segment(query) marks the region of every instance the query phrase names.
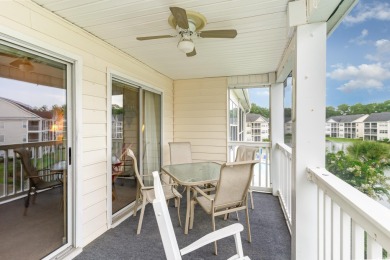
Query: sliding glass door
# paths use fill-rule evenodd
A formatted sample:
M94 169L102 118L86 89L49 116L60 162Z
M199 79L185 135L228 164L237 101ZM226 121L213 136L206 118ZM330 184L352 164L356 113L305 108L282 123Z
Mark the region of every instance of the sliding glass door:
M112 213L114 214L134 201L136 194L136 182L132 163L127 156L125 152L127 148L131 148L139 161L139 146L140 134L139 132L140 118L139 106L140 102L140 90L120 81L114 80L112 82L112 146Z
M112 107L112 114L111 118L112 124L112 183L112 213L114 214L129 205L135 200L137 185L133 168L133 163L125 152L127 148L132 149L138 161L139 171L143 174L151 174L152 171L160 170L161 162L161 94L150 91L125 81L113 78L112 83L112 95L111 99Z
M0 220L0 232L2 237L0 245L0 259L40 259L62 247L71 244L71 206L70 192L72 186L68 178L71 174L69 157L71 145L71 98L71 64L42 53L12 44L0 41Z

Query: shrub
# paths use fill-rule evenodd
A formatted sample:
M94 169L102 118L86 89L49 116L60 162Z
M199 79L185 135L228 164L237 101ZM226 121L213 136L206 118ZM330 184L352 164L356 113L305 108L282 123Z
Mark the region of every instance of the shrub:
M368 160L376 160L389 159L390 157L390 146L386 144L372 141L362 141L364 142L359 142L353 143L347 148L348 154L356 159L359 159L363 157Z
M331 172L343 180L374 199L383 199L385 196L390 202L390 178L385 176L384 171L389 165L389 157L378 156L382 159L373 159L374 157L379 155L376 150L374 151L368 150L363 153L364 148L357 151L353 150L356 153L351 156L346 154L342 151L335 153L328 153L326 156L326 169Z

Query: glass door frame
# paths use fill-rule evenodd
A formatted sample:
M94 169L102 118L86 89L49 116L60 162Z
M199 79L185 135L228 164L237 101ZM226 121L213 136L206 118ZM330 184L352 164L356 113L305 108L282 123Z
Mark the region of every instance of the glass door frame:
M67 151L68 155L67 180L67 210L66 214L67 222L67 242L63 245L42 259L52 259L60 255L66 251L72 250L83 245L82 240L82 220L81 222L82 210L81 204L82 198L82 194L81 190L82 184L82 177L73 173L81 172L81 161L80 156L74 156L82 153L82 147L80 138L75 138L81 135L82 111L81 101L82 89L82 59L78 56L29 36L24 35L16 31L6 28L2 28L2 32L0 32L0 44L12 47L66 65L66 88L67 94L66 98L67 112L66 116L67 120Z
M111 165L112 147L112 128L110 123L112 120L112 115L111 110L112 104L111 100L112 92L112 82L117 81L123 83L139 90L139 125L138 129L139 133L139 139L138 144L139 150L139 154L143 154L143 141L144 137L142 133L142 126L144 123L143 117L144 93L145 90L161 95L160 109L161 113L160 130L161 143L160 148L160 165L163 161L163 111L163 102L164 92L160 89L144 82L142 82L116 70L108 69L107 86L107 184L107 194L112 194L112 185L108 185L111 183ZM109 229L117 226L133 213L134 202L131 203L114 214L112 214L112 200L111 196L107 196L107 211L108 227ZM140 172L143 172L143 160L140 156L138 163ZM115 222L112 221L115 217Z

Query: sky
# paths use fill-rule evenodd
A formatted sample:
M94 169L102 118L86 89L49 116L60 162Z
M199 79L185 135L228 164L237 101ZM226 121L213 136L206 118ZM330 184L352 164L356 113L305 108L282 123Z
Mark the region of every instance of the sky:
M50 109L54 105L61 106L66 104L66 93L65 89L62 89L51 87L20 81L3 78L0 77L0 97L2 97L18 101L23 103L32 107L41 107L45 105Z
M336 107L341 104L346 104L350 105L358 103L366 104L383 102L390 99L390 0L384 0L380 1L372 0L360 0L359 2L345 18L327 39L327 65L326 90L327 94L326 101L327 106L332 106ZM252 101L263 107L269 107L268 89L250 89L250 96Z

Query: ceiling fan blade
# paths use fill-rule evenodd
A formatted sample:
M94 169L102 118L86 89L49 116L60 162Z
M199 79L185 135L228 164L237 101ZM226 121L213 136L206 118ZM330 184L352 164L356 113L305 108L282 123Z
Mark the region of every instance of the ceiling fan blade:
M172 14L176 20L177 25L181 28L184 29L189 29L188 19L187 16L186 10L178 7L170 7L170 10Z
M197 54L195 48L194 48L192 52L188 53L186 53L186 56L189 57L195 56Z
M167 35L160 35L158 36L151 36L141 37L137 37L136 39L141 41L146 40L160 39L165 38L170 38L175 37L177 36Z
M214 30L202 31L198 33L198 36L202 38L235 38L237 35L237 31L233 29L231 30Z

